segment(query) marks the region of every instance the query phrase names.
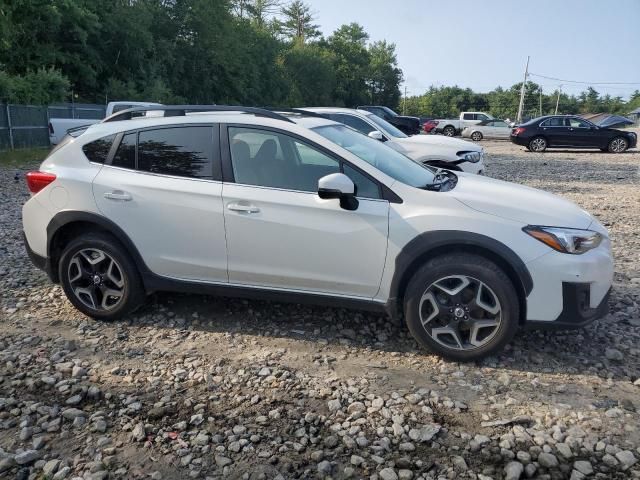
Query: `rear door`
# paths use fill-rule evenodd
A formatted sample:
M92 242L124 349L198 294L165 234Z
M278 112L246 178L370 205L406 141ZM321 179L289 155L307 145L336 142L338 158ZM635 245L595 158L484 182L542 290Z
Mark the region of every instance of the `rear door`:
M492 136L495 138L505 139L509 137L511 130L506 122L497 120L492 122Z
M105 217L113 221L130 237L150 270L159 275L180 279L219 282L228 282L222 195L221 168L219 156L219 126L197 124L137 130L118 135L114 152L93 181L94 196L99 209Z
M540 124L540 131L547 139L549 146L572 146L573 139L569 136L568 120L563 117L553 117L548 119L547 119Z
M223 194L228 250L229 281L233 284L371 299L379 289L387 247L389 202L382 199L380 185L361 171L319 147L283 131L261 127L238 126L228 126L229 149L223 153L225 182ZM328 174L343 171L357 186L359 205L355 212L342 209L337 200L323 200L317 195L318 179Z

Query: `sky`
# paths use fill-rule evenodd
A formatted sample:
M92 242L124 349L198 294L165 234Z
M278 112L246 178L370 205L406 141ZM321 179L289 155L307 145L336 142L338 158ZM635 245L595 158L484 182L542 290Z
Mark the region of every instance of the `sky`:
M456 85L482 92L489 91L498 86L507 87L522 81L527 57L531 56L529 67L531 73L563 80L573 80L594 83L616 82L636 83L632 85L593 85L599 92L627 98L636 89L640 89L640 0L340 0L306 0L311 6L323 34L327 36L343 23L358 22L368 32L372 41L385 39L396 44L398 62L403 71L408 95L419 95L430 86ZM589 86L532 76L528 79L542 85L544 92L554 92L561 83L564 92L577 94Z

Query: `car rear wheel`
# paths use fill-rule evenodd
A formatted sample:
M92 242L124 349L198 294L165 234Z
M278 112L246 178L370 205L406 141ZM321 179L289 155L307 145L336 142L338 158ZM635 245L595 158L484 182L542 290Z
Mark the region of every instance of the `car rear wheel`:
M610 141L608 148L608 151L612 153L622 153L626 151L628 147L628 142L625 138L621 137L617 137Z
M455 135L455 129L453 126L447 125L449 126L444 127L443 132L444 135L450 137L456 136Z
M519 311L518 296L508 276L492 262L482 257L469 254L457 254L438 257L429 261L415 273L407 288L404 303L405 320L412 335L421 346L448 359L456 361L473 361L498 352L512 339L518 328Z
M477 141L481 141L483 137L482 133L478 131L474 131L471 135L471 139L477 142Z
M145 294L139 274L134 263L119 243L111 236L99 233L88 233L70 242L64 249L59 264L59 277L66 295L70 302L83 313L93 318L104 320L116 319L132 312L144 302Z
M546 150L547 146L547 142L545 138L543 137L535 137L529 142L528 146L529 150L533 151L534 152L542 152Z

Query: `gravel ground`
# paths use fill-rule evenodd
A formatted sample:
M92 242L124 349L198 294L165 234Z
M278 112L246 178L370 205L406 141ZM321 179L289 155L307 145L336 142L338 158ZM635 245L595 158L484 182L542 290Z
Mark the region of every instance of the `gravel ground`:
M502 354L473 365L447 362L418 349L402 327L381 316L353 311L211 297L155 294L147 306L122 322L104 323L87 319L72 308L59 289L30 264L22 247L20 208L28 196L22 180L14 182L15 169L0 168L0 406L0 478L108 479L241 478L245 479L328 478L413 479L640 478L640 236L640 153L615 154L561 151L534 155L508 143L483 142L489 154L488 175L546 189L568 197L597 216L610 230L617 259L611 315L578 332L522 332Z

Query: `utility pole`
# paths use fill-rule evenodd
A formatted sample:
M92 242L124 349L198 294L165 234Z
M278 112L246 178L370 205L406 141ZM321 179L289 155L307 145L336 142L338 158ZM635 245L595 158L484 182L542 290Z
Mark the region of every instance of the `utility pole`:
M405 84L404 91L403 108L403 115L407 114L406 113L406 108L407 92L407 88Z
M539 111L541 117L542 115L542 89L540 86L539 93Z
M558 112L558 109L560 96L561 94L562 84L560 84L559 87L558 92L556 105L555 109L555 113L557 116Z
M516 121L516 123L521 123L522 119L522 114L524 103L525 90L526 84L528 77L528 69L529 61L530 57L528 55L525 69L524 78L521 89L520 101Z

